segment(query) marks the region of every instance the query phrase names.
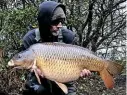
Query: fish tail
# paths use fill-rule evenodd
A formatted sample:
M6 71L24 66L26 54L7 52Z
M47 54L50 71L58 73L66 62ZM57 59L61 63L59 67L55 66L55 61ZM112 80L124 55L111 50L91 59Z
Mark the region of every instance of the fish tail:
M123 66L117 63L112 61L108 61L107 71L112 75L113 75L113 76L118 74L122 71L123 67Z
M100 75L102 79L103 80L105 85L108 89L112 89L114 86L114 80L112 75L105 69L103 69L100 73Z

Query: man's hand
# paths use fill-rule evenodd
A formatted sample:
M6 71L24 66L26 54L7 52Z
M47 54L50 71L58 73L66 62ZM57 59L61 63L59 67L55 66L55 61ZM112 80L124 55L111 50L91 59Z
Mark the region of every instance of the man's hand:
M43 79L44 77L44 76L41 71L41 70L37 68L37 71L38 75L42 77Z
M89 70L85 69L81 71L80 76L82 77L86 77L91 75L91 72Z
M80 76L81 77L86 77L91 75L91 72L89 70L85 69L81 71ZM41 71L42 70L38 69L37 70L38 75L44 78L44 76Z
M37 74L43 78L44 78L44 77L40 69L36 68ZM35 70L31 69L31 73L32 72Z

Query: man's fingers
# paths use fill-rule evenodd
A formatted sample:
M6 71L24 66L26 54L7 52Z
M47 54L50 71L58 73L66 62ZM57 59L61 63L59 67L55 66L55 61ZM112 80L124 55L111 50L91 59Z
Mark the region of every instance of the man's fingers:
M37 68L37 72L39 76L44 77L44 76L39 68L38 70Z
M80 74L80 77L83 77L82 71Z
M44 76L40 69L37 68L36 70L37 74L43 78L44 78ZM31 69L29 70L32 72L35 70Z
M33 72L33 69L30 69L30 72Z
M90 76L91 74L92 73L88 70L85 70L86 74L86 76ZM85 74L85 73L84 72L84 74Z
M91 72L89 70L86 69L82 70L82 71L80 75L82 77L90 76L91 74Z

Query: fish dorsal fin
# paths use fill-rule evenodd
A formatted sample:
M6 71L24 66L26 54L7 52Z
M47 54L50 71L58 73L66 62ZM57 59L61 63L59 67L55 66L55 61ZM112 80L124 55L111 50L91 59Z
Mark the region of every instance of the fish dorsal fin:
M32 69L34 71L36 78L37 76L37 81L38 81L40 85L41 83L39 76L37 72L36 59L35 59L33 64Z
M68 93L68 89L66 85L61 83L59 83L55 81L55 82L62 90L66 95Z

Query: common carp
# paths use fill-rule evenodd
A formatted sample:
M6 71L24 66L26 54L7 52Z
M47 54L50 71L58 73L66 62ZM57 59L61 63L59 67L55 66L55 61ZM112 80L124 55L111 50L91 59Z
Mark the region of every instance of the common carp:
M50 80L55 81L66 94L68 92L66 86L63 84L61 83L64 83L76 80L80 77L80 74L83 69L87 69L91 71L99 72L100 76L104 82L105 86L110 89L114 87L114 82L113 75L120 73L123 67L122 65L109 61L106 60L96 56L93 52L85 48L75 45L66 44L57 42L55 43L38 43L33 45L29 48L28 49L17 54L8 62L9 67L10 66L19 66L27 69L31 69L33 68L38 79L38 76L36 72L36 68L39 68L42 73L44 77Z

